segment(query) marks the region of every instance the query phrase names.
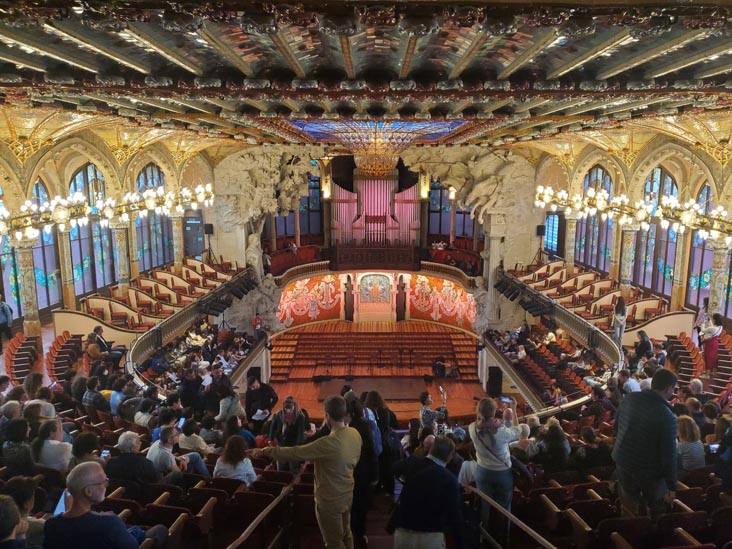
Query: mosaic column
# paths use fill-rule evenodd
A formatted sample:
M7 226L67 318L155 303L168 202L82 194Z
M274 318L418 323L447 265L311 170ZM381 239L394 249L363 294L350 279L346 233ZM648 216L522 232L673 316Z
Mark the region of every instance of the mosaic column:
M128 251L128 234L129 222L118 221L110 223L114 246L116 272L120 293L126 297L129 286L130 276L130 261Z
M182 269L184 257L184 238L183 225L184 217L181 215L171 215L172 222L173 238L173 244L174 262L173 269L175 273L179 275L182 273Z
M608 268L610 279L618 280L619 276L620 258L620 244L622 241L622 230L618 222L614 220L612 230L610 236L610 242L608 243L610 250L610 258Z
M684 302L686 286L685 269L687 265L687 247L688 233L676 232L676 247L675 258L670 306L669 312L680 310Z
M709 311L710 315L714 313L721 313L724 309L726 295L725 294L729 265L729 248L723 240L709 240L708 243L713 250L713 259L710 285L709 306Z
M41 336L41 326L39 317L37 293L33 254L33 246L37 244L37 238L30 239L24 238L16 244L18 260L18 264L20 288L20 296L21 306L24 318L23 325L23 330L26 336Z
M565 247L564 251L568 278L574 274L575 258L576 232L577 217L565 217L566 222L565 235Z
M129 245L129 279L136 279L140 273L140 260L137 234L136 219L139 214L136 212L131 212L130 215L128 239Z
M59 260L61 276L62 290L62 297L64 308L75 311L77 307L73 271L73 264L70 243L70 231L67 229L62 231L59 230L57 234L59 249Z
M620 266L620 286L621 294L627 299L631 293L632 271L632 267L635 256L635 238L639 229L639 225L627 225L622 230L622 248Z

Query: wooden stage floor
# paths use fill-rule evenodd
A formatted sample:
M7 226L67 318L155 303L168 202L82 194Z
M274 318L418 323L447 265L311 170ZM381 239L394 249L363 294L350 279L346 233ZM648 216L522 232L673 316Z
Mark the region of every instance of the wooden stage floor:
M451 423L464 424L475 419L476 399L487 396L480 383L474 380L446 379L427 381L423 378L427 365L417 365L413 368L399 368L399 376L391 375L391 371L385 365L381 368L371 367L361 375L332 375L339 370L326 358L335 348L348 349L352 333L372 332L376 333L397 332L403 334L405 346L413 346L416 336L410 339L410 334L466 334L447 326L423 321L381 322L370 322L354 323L337 320L308 325L290 330L272 338L273 349L273 365L278 346L278 338L283 346L285 334L291 341L294 334L328 334L328 344L322 346L323 361L312 370L315 376L328 376L324 380L317 382L310 379L292 379L296 374L284 380L282 374L270 382L279 396L278 409L287 396L293 396L300 406L307 410L314 422L323 421L322 401L325 396L338 393L343 385L349 384L358 392L378 389L384 397L389 394L394 398L386 399L389 407L397 416L400 426L406 427L409 419L417 417L420 408L419 393L425 390L430 391L437 407L441 402L438 386L442 386L447 394L447 405ZM504 382L504 393L521 398L515 388ZM472 372L466 372L465 376L474 378L477 371L477 354ZM333 343L333 337L337 334L342 336L342 343ZM350 374L359 369L348 369Z

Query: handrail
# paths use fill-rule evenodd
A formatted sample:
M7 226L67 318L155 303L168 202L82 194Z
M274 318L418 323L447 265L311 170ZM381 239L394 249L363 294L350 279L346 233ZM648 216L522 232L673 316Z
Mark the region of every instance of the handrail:
M155 327L141 334L132 344L128 353L125 365L127 373L132 375L136 384L141 387L149 384L137 373L136 366L140 364L158 348L185 332L200 315L196 300L179 311L158 323ZM199 299L210 299L212 295L225 294L229 285L248 275L249 271L244 270L238 273L228 280Z
M292 267L280 275L276 276L274 279L278 286L282 287L292 280L300 278L306 275L311 275L329 272L330 261L317 261L315 262L298 265Z
M543 537L513 514L505 509L494 500L475 487L467 486L468 491L474 493L513 523L522 531L536 542L543 548L548 549L559 549ZM481 525L480 527L485 535L492 539L492 537Z
M421 261L421 270L424 272L430 272L438 274L457 282L461 284L464 288L468 289L477 287L476 278L466 274L465 272L458 268L445 264L427 261Z
M284 487L278 496L254 519L242 534L227 547L227 549L236 549L252 535L256 529L293 489L295 478L291 483Z

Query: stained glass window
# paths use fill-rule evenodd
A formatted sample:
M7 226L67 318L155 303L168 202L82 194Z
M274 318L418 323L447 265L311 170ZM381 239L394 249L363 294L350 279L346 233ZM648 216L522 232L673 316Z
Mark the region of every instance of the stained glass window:
M308 191L308 196L301 198L299 210L300 222L300 235L317 235L321 233L321 217L322 213L320 183L320 178L309 174Z
M441 181L432 182L429 194L429 229L428 234L439 236L449 239L450 231L450 216L453 205L449 199L449 191L442 188Z
M146 271L174 261L172 221L170 217L150 211L145 217L138 215L136 220L137 242L138 248L137 252L141 270ZM165 186L164 174L157 165L150 163L142 169L137 179L137 190L141 193L148 189L155 189Z
M43 229L38 238L37 244L33 247L34 269L39 310L51 309L61 304L62 299L61 288L61 280L58 255L56 243L56 231L47 232ZM50 202L49 193L43 181L39 178L34 185L32 191L32 201L39 207Z
M86 226L77 225L70 228L70 239L75 291L77 296L85 295L99 290L116 282L116 274L113 256L113 242L110 228L101 226L96 207L96 201L105 198L105 187L103 175L94 164L89 163L84 166L72 176L69 188L71 193L79 192L86 196L92 208L92 214Z
M559 214L553 213L547 213L546 216L545 226L544 245L545 251L556 254L558 251L559 216Z
M613 220L609 219L604 220L598 215L578 219L576 227L575 254L575 262L598 270L605 273L609 271L613 226ZM599 164L589 170L584 180L584 193L586 194L591 187L596 191L604 190L608 192L609 196L613 197L613 182L607 171Z
M651 223L648 230L639 229L636 239L636 253L633 274L633 282L643 288L670 297L673 281L673 275L676 253L677 234L671 227L664 229L656 223ZM645 186L645 198L651 204L658 206L661 195L678 196L678 188L674 179L661 167L657 167L648 176Z
M713 258L713 251L706 241L699 236L698 231L694 231L691 235L692 240L691 247L691 252L688 269L686 304L693 308L698 308L703 305L703 299L709 297L710 291L711 273ZM698 194L696 199L705 215L714 208L712 189L709 185L704 185Z

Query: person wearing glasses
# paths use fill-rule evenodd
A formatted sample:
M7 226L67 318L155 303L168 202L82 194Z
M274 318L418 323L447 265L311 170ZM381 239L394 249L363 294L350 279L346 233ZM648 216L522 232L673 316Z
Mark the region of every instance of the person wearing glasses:
M109 481L103 468L97 462L86 462L76 466L67 476L66 483L70 496L62 495L67 498L65 512L46 521L44 531L44 549L62 549L72 547L101 547L113 549L136 549L144 538L154 539L155 547L163 547L167 540L167 527L158 524L144 532L136 526L128 530L121 518L114 514L92 512L92 506L104 500Z

